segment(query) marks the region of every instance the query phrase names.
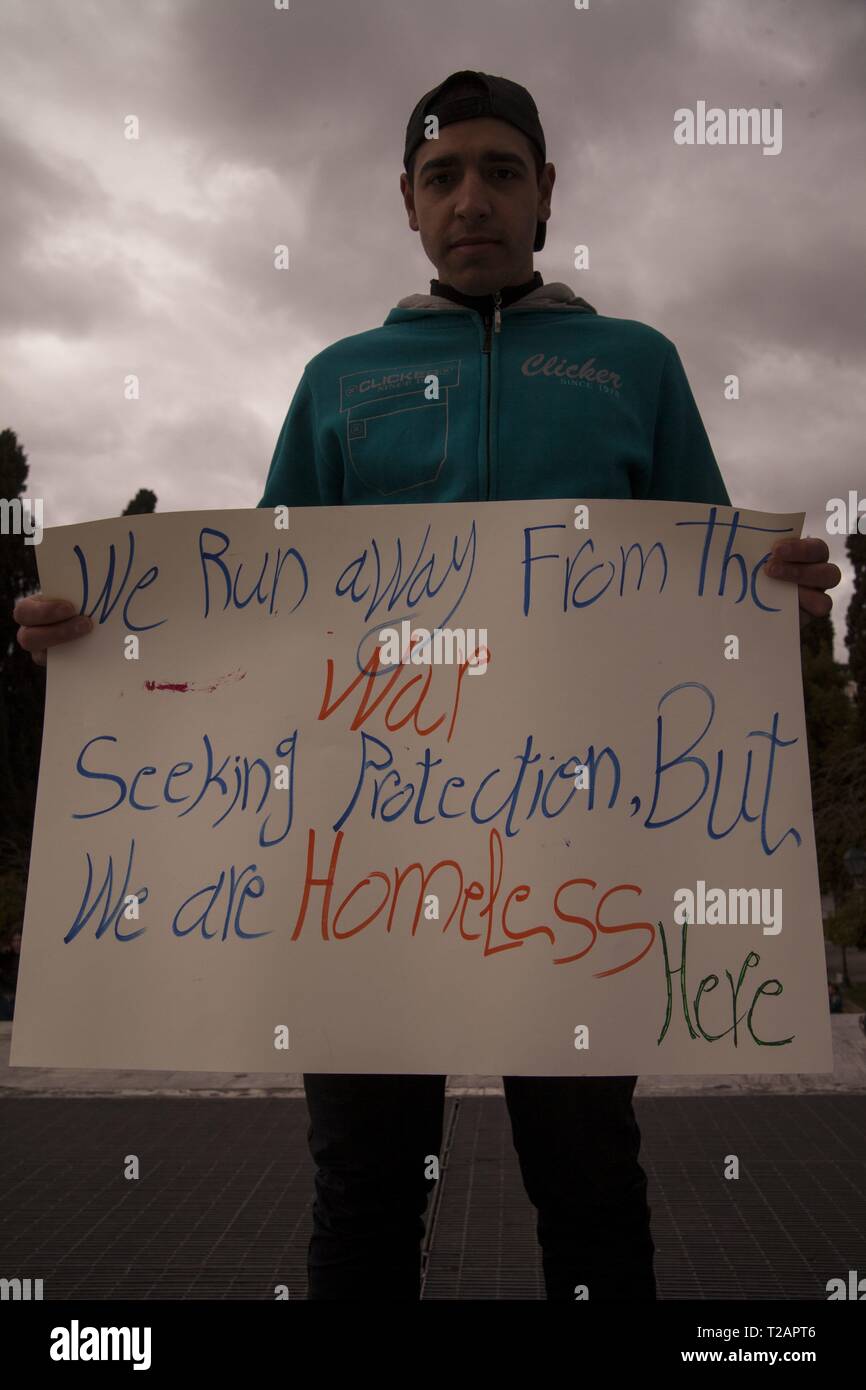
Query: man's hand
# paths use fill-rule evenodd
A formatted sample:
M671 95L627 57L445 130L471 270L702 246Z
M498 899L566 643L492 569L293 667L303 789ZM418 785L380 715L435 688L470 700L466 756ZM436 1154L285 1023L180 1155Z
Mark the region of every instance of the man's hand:
M18 624L17 641L20 647L31 654L34 664L46 667L48 649L58 644L74 640L93 629L92 619L79 615L73 603L67 600L50 598L40 594L16 600L12 614L13 620Z
M796 583L798 587L800 630L814 617L825 617L831 612L833 600L825 591L839 584L842 576L839 567L828 561L829 551L826 542L818 538L803 538L780 540L773 543L770 555L763 568L770 577Z

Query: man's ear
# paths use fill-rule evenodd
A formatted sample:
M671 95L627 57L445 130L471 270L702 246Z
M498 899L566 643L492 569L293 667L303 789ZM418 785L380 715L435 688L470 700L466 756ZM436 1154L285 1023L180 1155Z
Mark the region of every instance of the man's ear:
M406 173L405 172L400 175L400 186L403 197L404 203L408 216L410 228L415 231L419 231L419 226L415 210L413 191Z
M556 177L555 166L551 163L546 163L539 178L538 220L547 221L551 214L551 202L552 192Z

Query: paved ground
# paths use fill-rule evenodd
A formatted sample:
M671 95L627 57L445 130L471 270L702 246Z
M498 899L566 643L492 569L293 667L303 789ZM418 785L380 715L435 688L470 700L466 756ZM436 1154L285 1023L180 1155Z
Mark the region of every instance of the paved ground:
M273 1299L275 1284L287 1284L292 1298L305 1298L313 1178L299 1076L8 1069L11 1024L0 1026L0 1276L43 1279L46 1299ZM634 1102L643 1138L641 1161L648 1175L659 1294L664 1299L826 1299L826 1280L866 1272L866 1042L855 1013L833 1016L834 1072L825 1076L642 1077ZM427 1212L423 1296L426 1300L543 1299L534 1212L523 1190L499 1077L450 1077L440 1179ZM723 1178L724 1156L735 1153L741 1162L739 1181ZM142 1177L133 1183L122 1176L128 1154L138 1155Z
M68 1098L0 1097L0 1276L43 1279L45 1299L274 1300L276 1284L286 1284L291 1299L304 1299L314 1169L306 1147L306 1108L302 1101L271 1096L228 1105L223 1098ZM760 1299L825 1300L827 1280L866 1272L866 1095L822 1095L646 1097L635 1102L642 1138L641 1162L648 1176L659 1296L665 1299L749 1299L757 1322ZM441 1176L428 1209L423 1292L424 1300L543 1299L534 1210L523 1191L504 1102L500 1097L450 1096L447 1100ZM738 1181L723 1178L725 1156L735 1152L741 1162ZM126 1181L123 1170L129 1154L139 1156L140 1180Z

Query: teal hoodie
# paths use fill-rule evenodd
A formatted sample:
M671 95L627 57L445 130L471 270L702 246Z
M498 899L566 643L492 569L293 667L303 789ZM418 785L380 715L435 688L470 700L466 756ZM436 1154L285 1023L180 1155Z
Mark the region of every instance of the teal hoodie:
M381 327L343 338L308 361L278 438L260 507L384 503L419 503L544 498L632 498L731 504L676 348L663 334L640 322L603 316L563 283L552 283L535 289L489 318L444 296L415 294L400 300Z

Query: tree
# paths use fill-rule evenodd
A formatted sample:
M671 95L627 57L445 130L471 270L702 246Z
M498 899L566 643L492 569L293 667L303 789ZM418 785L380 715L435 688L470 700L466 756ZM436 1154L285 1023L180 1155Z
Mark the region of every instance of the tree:
M806 652L806 635L820 626L817 620L804 629L804 692L807 669L811 684L810 705L815 722L814 735L816 763L812 765L813 808L822 882L832 890L837 907L827 924L827 937L842 948L844 979L849 984L846 949L866 946L862 885L854 884L843 863L846 850L856 847L866 848L866 536L849 536L846 548L854 573L854 589L847 616L846 639L850 659L848 668L836 667L836 674L844 672L848 715L843 715L831 668L836 666L826 648L826 631L817 631ZM836 719L839 723L834 735L832 725Z
M129 515L146 514L155 512L157 499L155 494L147 489L141 489L123 511L122 515Z
M40 591L35 545L26 545L24 535L9 533L0 547L0 805L3 809L3 825L0 834L0 949L4 929L7 936L22 923L36 799L45 703L46 672L16 642L17 625L11 614L17 599ZM0 432L0 497L11 500L27 496L28 459L13 430L7 428ZM157 498L151 490L141 489L128 505L122 515L144 514L155 511Z
M843 805L838 796L838 783L843 778L854 743L854 708L847 692L848 668L835 661L833 654L833 625L830 616L813 620L801 633L801 662L805 716L818 864L822 889L835 895L845 880L842 856L846 847L846 818L850 813L850 800Z
M26 864L35 803L44 709L45 676L16 641L17 626L11 612L17 599L39 588L35 545L26 543L24 535L9 533L0 545L0 804L3 808L3 829L0 844L0 869ZM11 428L0 431L0 497L11 501L25 496L29 471L27 456Z
M858 533L847 538L846 551L853 570L853 591L847 614L846 644L849 652L849 673L854 685L854 700L856 715L856 731L859 744L866 745L866 535Z

